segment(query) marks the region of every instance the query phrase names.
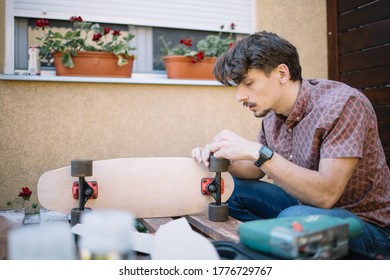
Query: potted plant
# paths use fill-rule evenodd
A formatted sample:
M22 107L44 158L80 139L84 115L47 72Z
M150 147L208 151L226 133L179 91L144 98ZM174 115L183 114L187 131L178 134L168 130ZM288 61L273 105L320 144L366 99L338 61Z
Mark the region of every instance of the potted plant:
M166 42L163 37L159 37L163 44L163 59L167 74L168 79L201 79L210 80L214 79L212 71L215 61L220 55L228 50L235 42L232 32L225 38L222 37L224 27L222 24L221 31L216 35L208 35L197 43L196 50L192 49L193 43L191 37L181 38L178 46L171 48L171 42ZM230 27L231 31L235 29L235 24L231 22Z
M38 215L39 213L38 207L38 203L35 202L28 206L25 204L30 200L32 193L32 191L27 187L22 187L20 192L18 196L22 198L23 204L23 209L24 213L23 224L39 222L39 219L33 218L31 217Z
M40 52L40 58L50 62L54 57L54 63L57 75L76 76L90 76L131 77L134 55L130 52L136 49L129 46L129 42L134 38L129 26L129 31L127 36L123 36L119 30L114 30L109 27L103 27L99 24L85 21L79 16L73 16L69 19L73 24L73 30L68 31L64 34L50 30L48 20L40 19L36 21L36 27L41 29L44 33L43 37L37 39L41 41Z

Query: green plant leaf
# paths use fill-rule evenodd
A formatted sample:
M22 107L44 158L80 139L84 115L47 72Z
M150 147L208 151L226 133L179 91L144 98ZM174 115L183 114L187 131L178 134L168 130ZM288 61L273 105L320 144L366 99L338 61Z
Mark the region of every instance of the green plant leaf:
M74 67L73 61L71 56L69 52L65 52L62 54L61 61L62 63L65 67L72 68Z
M122 66L128 64L128 60L119 55L118 58L117 64L118 66Z

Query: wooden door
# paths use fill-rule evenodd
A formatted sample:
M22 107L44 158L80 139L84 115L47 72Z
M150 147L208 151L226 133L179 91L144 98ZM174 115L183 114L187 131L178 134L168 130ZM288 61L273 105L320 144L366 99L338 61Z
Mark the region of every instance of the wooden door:
M361 90L366 95L373 105L377 115L378 121L379 133L385 152L388 165L390 164L390 0L327 0L328 53L328 73L329 79L341 81Z

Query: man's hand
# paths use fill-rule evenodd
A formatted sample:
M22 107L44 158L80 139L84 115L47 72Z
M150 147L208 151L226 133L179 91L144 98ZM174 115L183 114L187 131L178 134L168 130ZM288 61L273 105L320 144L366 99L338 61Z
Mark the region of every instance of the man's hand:
M245 160L256 161L258 157L258 152L261 146L259 143L253 142L246 139L228 130L224 130L216 136L215 136L210 144L208 144L203 148L197 147L192 150L192 157L200 163L204 163L207 167L210 155L211 154L218 158L225 158L231 161L238 160Z
M256 142L250 141L238 135L233 132L228 130L224 130L216 136L213 140L209 145L209 148L216 158L225 158L231 161L242 160L247 160L255 162L258 158L258 152L262 145Z
M192 157L199 163L203 163L207 168L209 165L210 152L209 145L207 145L203 148L197 147L192 150Z

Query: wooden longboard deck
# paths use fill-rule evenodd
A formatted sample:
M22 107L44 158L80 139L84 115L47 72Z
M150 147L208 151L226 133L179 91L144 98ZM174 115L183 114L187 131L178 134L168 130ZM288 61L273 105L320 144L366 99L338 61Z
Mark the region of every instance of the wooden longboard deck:
M214 198L210 195L202 195L201 190L201 178L215 178L215 172L209 172L205 166L198 163L192 158L170 157L151 158L122 158L97 161L93 161L93 176L86 177L86 181L98 181L98 199L89 199L84 207L117 209L131 212L137 218L169 217L193 214L207 210L209 202L214 202ZM40 204L45 208L67 214L74 208L78 207L78 201L72 197L72 185L79 179L71 176L71 168L69 166L43 173L38 181L37 192ZM226 201L233 192L234 184L231 175L227 172L221 172L224 180L224 192L222 196L222 202Z

